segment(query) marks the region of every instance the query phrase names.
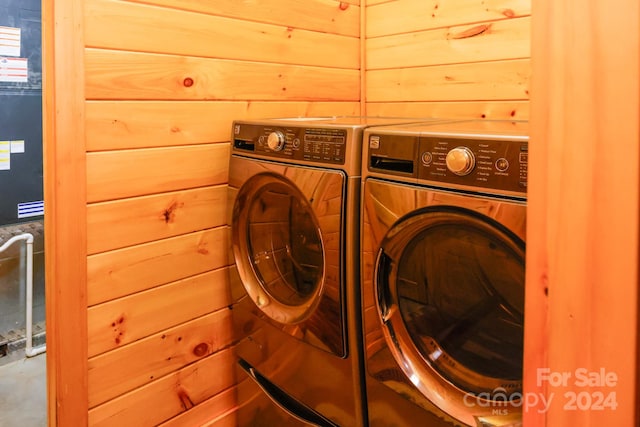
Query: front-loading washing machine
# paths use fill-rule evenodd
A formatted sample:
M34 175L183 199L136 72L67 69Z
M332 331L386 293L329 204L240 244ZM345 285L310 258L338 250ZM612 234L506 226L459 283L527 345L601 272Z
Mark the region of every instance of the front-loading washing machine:
M362 239L362 305L366 392L370 426L521 426L525 260L525 243L528 135L527 121L471 121L381 127L365 131L363 144Z
M229 182L231 211L229 217L234 265L232 280L234 326L237 339L239 426L286 426L290 425L359 426L366 425L361 370L362 366L359 275L359 217L362 134L370 126L417 121L413 119L350 117L318 117L237 121L233 122Z

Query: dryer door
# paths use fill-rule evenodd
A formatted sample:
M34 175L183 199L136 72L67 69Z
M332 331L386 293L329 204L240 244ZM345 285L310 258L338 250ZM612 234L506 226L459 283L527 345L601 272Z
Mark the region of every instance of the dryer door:
M263 170L240 184L234 204L231 225L233 249L238 272L246 292L260 312L283 330L300 339L341 356L346 354L345 336L341 303L340 250L339 245L342 220L342 206L343 176L339 173L297 167L283 168L279 166L279 172Z
M399 365L410 380L426 397L448 414L473 426L482 419L488 425L502 425L503 421L489 422L502 413L511 419L518 416L522 394L523 329L524 309L525 244L522 240L495 220L469 209L445 205L421 208L398 220L390 229L381 243L375 267L374 289L387 343Z

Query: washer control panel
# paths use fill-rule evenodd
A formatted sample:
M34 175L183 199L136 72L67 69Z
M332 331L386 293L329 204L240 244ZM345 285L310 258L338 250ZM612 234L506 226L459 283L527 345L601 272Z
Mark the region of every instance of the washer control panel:
M528 146L527 141L499 140L482 140L439 137L425 137L420 139L419 153L420 161L417 166L418 178L420 179L517 192L526 192L527 183L528 155Z
M235 124L233 132L233 151L251 153L270 158L308 161L316 163L337 164L345 164L347 129L326 127L284 126L273 126L249 124Z

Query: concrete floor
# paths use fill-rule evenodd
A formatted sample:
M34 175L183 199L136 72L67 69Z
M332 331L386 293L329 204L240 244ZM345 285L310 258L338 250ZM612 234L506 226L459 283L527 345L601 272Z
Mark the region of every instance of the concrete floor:
M46 379L46 353L30 358L25 358L25 315L26 311L25 258L24 245L20 242L12 245L0 254L0 427L47 427ZM44 317L45 308L44 293L44 271L43 226L42 221L0 227L0 246L12 236L27 232L34 236L33 331L33 343L34 349L45 343Z
M25 358L0 366L0 427L47 427L46 374L46 353L30 358Z
M23 241L17 241L0 253L0 357L6 356L6 353L12 349L1 347L25 337L26 318L26 256L25 245ZM34 236L33 252L33 283L32 320L34 327L34 334L44 331L45 311L44 258L44 231L42 222L34 222L7 226L0 226L0 247L13 236L29 233ZM5 364L1 360L0 364Z

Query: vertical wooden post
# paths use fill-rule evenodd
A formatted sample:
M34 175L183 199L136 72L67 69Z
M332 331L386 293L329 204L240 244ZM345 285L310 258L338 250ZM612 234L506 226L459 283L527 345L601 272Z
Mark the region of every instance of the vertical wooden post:
M42 11L43 33L43 91L45 236L45 260L48 412L49 426L86 426L88 409L87 396L87 315L86 292L86 168L84 134L83 1L79 0L44 0Z
M367 2L363 1L360 5L360 31L359 35L360 51L360 94L359 98L360 108L360 116L367 116L366 81L367 56L366 55L367 37L366 30Z
M640 142L639 105L640 10L637 0L620 0L614 4L591 1L585 3L568 0L537 0L533 3L531 121L531 134L529 172L527 282L525 332L525 393L532 404L524 410L526 426L595 425L636 425L636 397L638 322L638 228ZM542 402L533 405L534 394L541 394L553 402L546 408ZM599 393L610 400L599 400L603 410L598 409Z

